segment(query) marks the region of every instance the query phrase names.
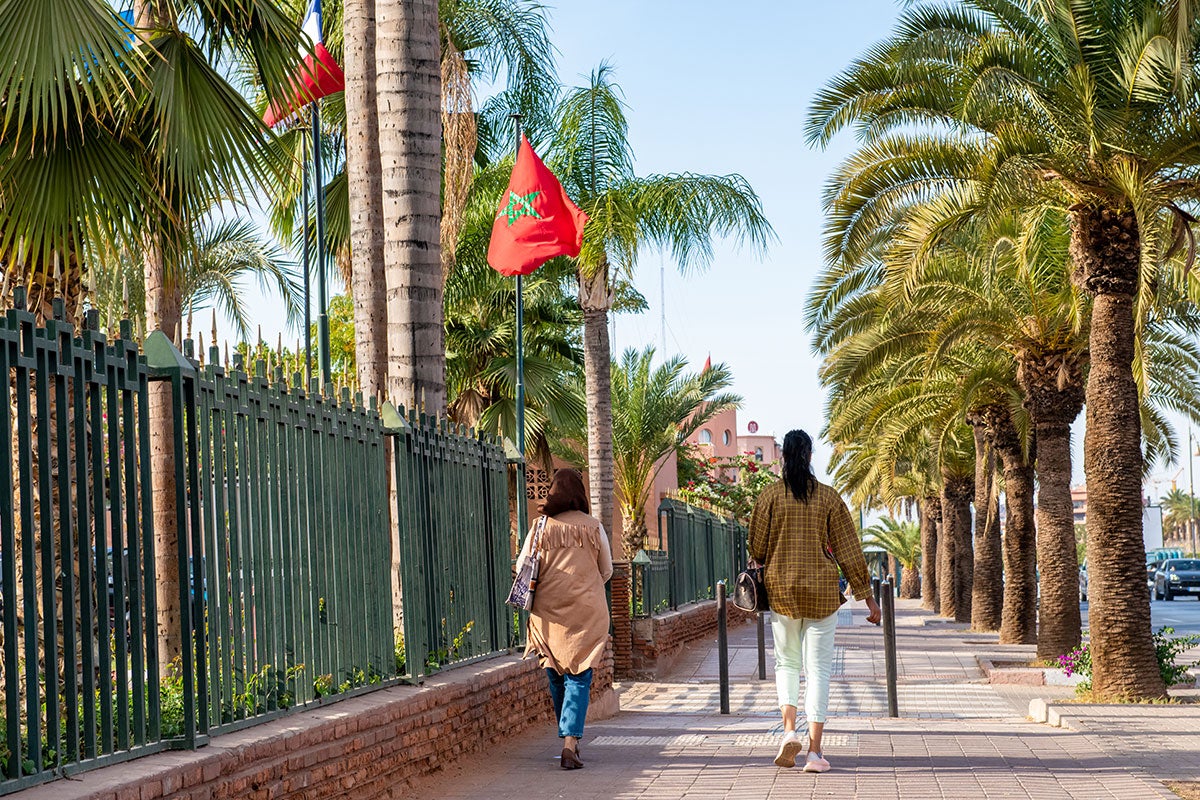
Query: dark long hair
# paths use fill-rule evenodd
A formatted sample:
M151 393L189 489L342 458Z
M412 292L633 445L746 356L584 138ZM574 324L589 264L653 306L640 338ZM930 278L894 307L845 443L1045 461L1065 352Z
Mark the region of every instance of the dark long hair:
M811 466L812 450L812 439L805 431L797 429L787 432L783 444L783 479L786 486L797 500L807 503L816 482Z
M590 511L587 492L584 485L581 473L574 469L561 469L555 472L546 498L539 509L542 514L551 517L567 511L580 511L586 514Z

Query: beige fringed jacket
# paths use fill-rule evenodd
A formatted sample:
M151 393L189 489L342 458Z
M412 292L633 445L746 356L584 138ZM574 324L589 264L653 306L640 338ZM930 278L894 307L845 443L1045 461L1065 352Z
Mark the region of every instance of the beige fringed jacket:
M608 639L610 622L604 586L613 570L609 537L598 520L582 512L570 511L548 519L540 541L541 558L533 605L529 618L526 656L537 652L541 666L563 673L578 674L600 665ZM520 559L527 558L537 521L525 539Z

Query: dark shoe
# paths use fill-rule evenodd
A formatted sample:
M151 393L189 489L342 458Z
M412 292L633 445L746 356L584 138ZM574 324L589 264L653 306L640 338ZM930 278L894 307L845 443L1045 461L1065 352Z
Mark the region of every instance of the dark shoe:
M563 748L560 758L560 765L562 769L572 770L581 768L585 765L578 757L575 751L567 748Z

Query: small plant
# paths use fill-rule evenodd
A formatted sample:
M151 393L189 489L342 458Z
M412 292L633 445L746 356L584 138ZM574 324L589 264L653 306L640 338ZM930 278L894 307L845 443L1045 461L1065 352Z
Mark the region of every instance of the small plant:
M1185 664L1176 663L1176 659L1184 651L1200 643L1200 635L1196 634L1174 637L1174 627L1164 627L1154 634L1154 642L1157 659L1164 683L1169 687L1186 682L1189 670L1200 665L1200 660Z
M1084 644L1069 653L1059 656L1058 665L1068 678L1079 674L1084 679L1076 685L1076 694L1083 694L1091 691L1092 685L1092 667L1090 650L1087 644Z
M1174 636L1174 627L1164 627L1153 634L1156 657L1163 681L1168 688L1188 681L1190 669L1200 666L1200 660L1189 663L1177 663L1178 656L1186 650L1200 643L1200 635L1194 634L1178 637ZM1057 663L1067 676L1080 675L1085 679L1075 686L1077 694L1086 694L1092 690L1092 661L1088 644L1083 644L1070 653L1060 656Z
M400 628L396 628L394 637L395 643L395 649L394 653L396 674L401 675L405 674L407 662L405 643L403 632Z

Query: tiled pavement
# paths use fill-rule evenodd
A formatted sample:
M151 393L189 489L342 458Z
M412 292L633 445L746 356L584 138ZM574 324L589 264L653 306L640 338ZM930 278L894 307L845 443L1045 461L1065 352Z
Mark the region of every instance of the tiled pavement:
M769 661L766 681L757 681L755 626L739 627L730 634L731 716L719 716L715 647L701 647L682 655L669 682L627 684L621 687L621 712L616 718L589 723L581 749L587 768L569 773L557 768L558 741L551 730L528 733L467 763L457 764L412 790L411 797L468 800L493 798L674 800L678 798L868 798L874 800L1001 798L1096 798L1126 800L1175 797L1158 780L1200 778L1200 708L1188 734L1173 737L1156 724L1153 711L1130 715L1128 708L1097 713L1072 731L1029 722L1024 715L1031 697L1071 694L1064 688L985 685L973 652L982 651L1015 660L1029 657L1028 649L997 647L995 639L966 633L958 626L927 622L914 608L904 608L898 621L901 671L900 719L886 719L879 631L861 624L839 628L840 668L835 676L825 750L835 769L823 776L776 768L772 763L780 728Z

